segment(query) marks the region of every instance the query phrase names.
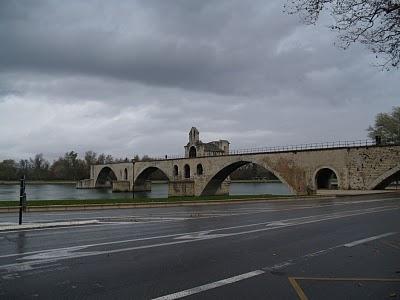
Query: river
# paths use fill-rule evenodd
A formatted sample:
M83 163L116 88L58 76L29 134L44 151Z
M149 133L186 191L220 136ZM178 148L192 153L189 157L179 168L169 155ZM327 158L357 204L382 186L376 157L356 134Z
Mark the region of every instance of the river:
M132 197L132 193L112 193L110 189L76 189L75 185L67 184L43 184L29 185L29 183L26 187L27 200L46 200L55 199L59 200L66 199L114 199ZM230 195L251 195L264 194L287 195L291 194L291 193L287 186L281 183L258 183L232 182L230 186ZM136 192L134 197L159 198L166 198L168 191L168 185L164 183L152 183L152 192ZM0 201L9 200L19 200L19 185L0 185Z

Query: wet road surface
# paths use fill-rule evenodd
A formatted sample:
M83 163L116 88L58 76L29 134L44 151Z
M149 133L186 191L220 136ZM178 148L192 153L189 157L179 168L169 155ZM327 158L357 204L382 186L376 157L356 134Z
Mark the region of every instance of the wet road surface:
M400 299L400 195L393 194L319 200L268 202L142 209L121 209L77 212L29 213L23 219L28 222L43 222L73 220L99 220L99 224L72 227L0 232L0 299L32 298L37 299L178 299L184 297L191 299L339 299L347 297L351 299ZM0 223L15 222L16 214L0 214Z

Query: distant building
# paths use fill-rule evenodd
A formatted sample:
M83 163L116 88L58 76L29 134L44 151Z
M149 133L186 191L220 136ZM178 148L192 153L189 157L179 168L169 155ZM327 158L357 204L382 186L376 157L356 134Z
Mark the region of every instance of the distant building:
M213 141L207 143L203 143L199 138L199 131L194 127L192 127L189 133L189 141L185 148L185 156L190 158L204 156L211 156L229 154L229 144L230 144L227 140L223 140Z

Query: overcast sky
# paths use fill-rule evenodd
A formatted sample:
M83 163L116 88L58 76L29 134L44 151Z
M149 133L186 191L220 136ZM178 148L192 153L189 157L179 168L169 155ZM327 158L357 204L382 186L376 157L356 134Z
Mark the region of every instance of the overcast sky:
M131 157L135 154L161 155L182 153L191 127L197 126L202 140L229 139L232 149L340 140L366 139L366 130L378 112L390 111L391 107L400 103L400 71L383 72L374 66L374 56L362 46L356 45L345 51L334 47L335 35L327 29L328 16L315 26L303 26L297 16L289 16L283 12L284 0L223 0L61 1L15 1L1 0L0 5L0 158L25 158L41 152L49 159L53 159L72 149L82 154L87 150L110 153L118 157Z

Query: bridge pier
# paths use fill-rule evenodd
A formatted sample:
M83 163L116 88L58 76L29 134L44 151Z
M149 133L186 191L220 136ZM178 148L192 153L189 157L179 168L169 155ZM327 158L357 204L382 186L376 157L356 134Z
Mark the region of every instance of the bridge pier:
M220 180L209 180L209 178L205 178L207 179L200 184L198 183L196 187L197 191L196 196L203 196L222 195L229 195L230 185L231 182L229 178L221 182Z
M216 183L212 191L204 191L204 187L207 182L206 178L196 178L192 179L174 180L169 182L168 189L168 197L181 196L193 196L214 195L229 195L230 180L228 179L221 182Z
M130 181L122 180L118 181L113 181L112 184L112 192L130 192L131 190L131 186Z
M230 180L226 180L222 182L214 194L215 195L229 195L230 185Z
M194 196L195 194L195 184L194 180L188 179L184 180L177 180L169 181L168 186L168 196L170 197L183 196Z

